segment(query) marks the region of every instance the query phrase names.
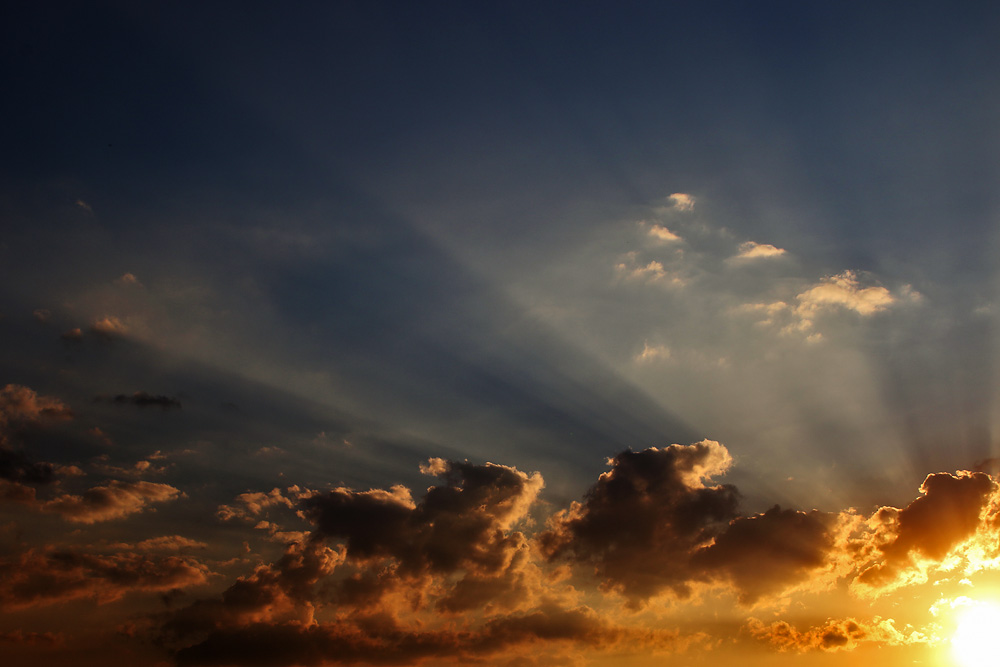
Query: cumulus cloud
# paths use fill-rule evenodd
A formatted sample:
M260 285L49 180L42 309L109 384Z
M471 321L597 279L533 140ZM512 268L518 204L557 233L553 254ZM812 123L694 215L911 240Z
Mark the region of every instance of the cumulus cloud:
M648 234L655 239L667 242L677 241L681 240L681 237L664 226L657 224L655 224L650 227Z
M743 304L733 311L756 314L763 317L757 324L764 325L780 325L783 334L803 334L817 340L822 336L815 331L817 319L822 315L839 311L852 312L861 317L870 317L902 302L918 303L923 297L909 286L904 286L895 295L886 288L878 285L863 287L857 274L852 271L846 271L824 278L798 293L793 300Z
M91 323L90 330L99 336L108 339L125 336L129 333L128 327L117 317L111 316L107 316Z
M20 385L8 384L0 392L0 429L21 424L38 421L43 418L59 420L70 419L73 415L72 411L63 403L56 398L41 396L29 388Z
M751 259L772 258L781 256L787 253L785 250L769 244L762 244L750 241L740 244L738 254L733 258L738 259Z
M844 574L845 559L835 557L844 551L850 533L857 523L857 517L850 514L825 513L814 510L807 512L785 509L776 506L762 514L734 519L726 530L717 536L712 544L695 554L693 562L718 577L728 578L737 590L741 604L752 604L764 596L778 591L785 592L791 587L804 583L825 587Z
M880 595L906 584L926 581L928 567L941 563L955 548L973 538L980 529L988 528L995 544L997 526L983 525L990 517L985 513L998 493L998 484L987 473L962 471L956 474L940 473L929 475L920 487L921 496L902 509L883 507L868 520L869 532L862 543L859 557L861 572L853 583L855 591L863 595Z
M725 447L716 441L705 440L688 446L674 445L661 449L652 448L639 452L625 451L610 460L611 470L602 474L585 499L554 515L547 531L539 535L540 544L550 560L566 559L591 566L607 588L619 591L634 605L668 590L682 598L691 595L691 583L705 577L690 562L695 551L705 546L737 515L738 491L731 485L705 485L705 479L725 472L733 461Z
M90 524L120 518L144 511L152 504L174 499L182 494L178 489L170 485L143 481L129 482L115 480L103 485L91 488L80 495L65 494L40 504L40 510L60 515L66 520L76 523Z
M509 530L523 518L544 484L540 474L529 475L510 467L492 464L480 465L434 459L425 468L425 472L442 477L446 483L430 487L419 503L414 502L408 489L398 486L389 491L375 490L360 492L342 488L305 498L300 503L303 512L315 524L317 536L345 542L349 558L363 560L393 558L401 573L450 572L461 570L483 573L501 572L524 541L523 534Z
M804 318L810 318L822 308L841 307L865 316L880 312L896 301L888 289L880 286L861 287L857 275L851 271L846 271L824 279L820 283L801 293L796 297L799 303L798 310Z
M132 591L167 591L206 583L211 573L206 566L191 559L174 556L154 558L134 553L94 554L69 549L68 550L27 551L10 560L0 561L0 609L7 611L15 609L48 605L84 598L107 604Z
M662 262L656 260L652 260L644 264L638 261L636 253L630 252L625 255L622 261L615 265L615 271L620 278L631 281L658 283L674 287L680 287L685 285L686 281L681 275L668 271Z
M678 210L687 211L693 210L696 200L692 195L683 193L673 193L668 198L674 208Z

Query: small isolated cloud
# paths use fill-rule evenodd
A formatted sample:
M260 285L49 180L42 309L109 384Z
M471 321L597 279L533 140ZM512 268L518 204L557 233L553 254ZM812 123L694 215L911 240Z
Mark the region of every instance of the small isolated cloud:
M144 391L138 391L130 395L119 394L110 399L111 402L117 404L126 404L135 405L139 407L160 407L165 410L170 409L179 409L182 407L180 402L176 399L163 395L156 395L150 394Z
M91 524L120 518L143 511L154 503L169 501L182 495L178 489L170 485L143 481L129 482L115 480L103 485L92 488L79 495L66 494L40 504L40 510L60 515L69 522Z
M648 234L655 239L666 242L681 241L681 237L664 226L656 224L650 227Z
M136 286L140 287L143 286L136 276L130 272L126 272L121 276L112 281L117 285L124 286Z
M88 203L81 199L77 199L75 203L76 206L89 214L93 214L93 208Z
M60 334L60 339L71 342L77 342L83 340L83 331L79 328L72 328Z
M119 318L112 316L108 316L91 323L90 330L94 333L107 339L111 339L127 335L128 331L127 327Z
M696 198L691 195L683 193L673 193L668 198L671 203L676 210L689 211L695 207Z
M42 323L46 323L50 320L51 316L51 312L47 309L37 309L33 311L33 316L37 321Z
M667 360L671 358L671 352L670 348L664 345L652 345L644 341L644 346L642 351L636 355L635 360L640 363L649 363L657 361Z
M760 244L752 241L748 241L740 244L738 254L733 258L738 259L747 259L770 258L778 257L786 254L786 250L777 247L769 244Z

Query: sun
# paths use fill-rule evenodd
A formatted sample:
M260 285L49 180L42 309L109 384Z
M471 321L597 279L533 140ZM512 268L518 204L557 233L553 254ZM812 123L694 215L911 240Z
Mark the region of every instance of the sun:
M964 609L960 614L957 628L952 637L952 652L958 667L994 667L1000 663L997 645L997 634L1000 629L1000 606L992 603L977 602Z

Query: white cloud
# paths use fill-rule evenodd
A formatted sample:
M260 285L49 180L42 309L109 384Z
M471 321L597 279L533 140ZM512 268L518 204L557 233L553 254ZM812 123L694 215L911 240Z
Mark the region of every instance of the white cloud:
M661 225L653 225L649 230L649 235L661 241L670 242L682 240L680 236L670 230L666 227Z
M673 193L668 198L671 202L674 208L678 210L688 211L693 209L695 204L696 199L691 195L683 193Z
M801 293L796 297L799 302L796 312L805 320L811 319L821 310L840 307L853 311L863 316L869 316L886 309L897 300L885 287L877 286L861 288L856 274L852 271L846 271L823 279L820 283Z
M751 241L743 242L739 247L739 251L735 258L738 259L752 259L777 257L786 254L786 250L777 247L769 244L762 244Z

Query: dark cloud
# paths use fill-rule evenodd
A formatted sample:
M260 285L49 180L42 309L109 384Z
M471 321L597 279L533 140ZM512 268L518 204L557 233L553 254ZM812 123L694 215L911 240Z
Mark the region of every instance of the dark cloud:
M816 511L806 512L783 509L776 506L764 513L756 516L737 518L707 547L698 552L693 559L699 568L728 577L738 590L740 603L752 604L765 595L782 590L814 575L816 571L833 565L832 555L839 550L849 524L842 515Z
M520 650L550 650L554 647L584 647L611 652L626 642L630 648L652 652L682 648L688 640L669 630L640 630L615 626L588 607L564 608L551 602L529 612L496 617L477 627L461 629L430 629L401 626L395 618L385 615L359 616L334 622L307 625L291 623L272 624L260 623L211 633L203 642L177 651L176 658L179 665L241 665L267 667L296 665L348 664L409 665L431 657L437 660L454 659L458 662L479 661L501 652L516 654Z
M14 631L4 632L0 632L0 643L35 646L50 646L61 644L64 640L62 635L49 632L26 632L19 629Z
M551 561L564 559L591 566L606 587L619 591L634 605L668 590L682 598L690 595L692 582L706 577L691 563L692 555L719 534L737 514L738 492L732 485L705 486L703 479L725 472L732 461L727 450L717 442L706 440L689 446L673 445L662 449L652 448L640 452L626 451L610 460L611 470L602 474L583 501L554 516L547 531L539 536L540 545Z
M111 402L117 404L130 404L142 407L158 406L164 409L181 409L181 403L176 399L163 395L153 395L143 391L138 391L130 395L119 394L110 399Z
M510 530L515 523L525 517L543 484L540 474L528 475L513 468L492 464L479 466L464 462L449 462L434 458L424 471L441 477L445 483L430 487L419 504L414 502L408 489L395 486L391 491L375 490L360 492L342 488L305 498L299 503L303 512L315 525L315 537L345 542L349 559L363 561L392 558L401 574L466 572L494 574L506 568L517 550L523 547L525 539L522 533Z
M11 450L0 447L0 479L16 482L36 485L49 483L55 478L55 466L50 463L32 461L23 452Z
M13 559L0 562L0 609L7 610L46 605L84 598L89 598L101 603L111 602L132 591L166 591L206 583L210 572L204 565L191 559L174 556L155 558L133 553L94 554L68 550L27 551Z

